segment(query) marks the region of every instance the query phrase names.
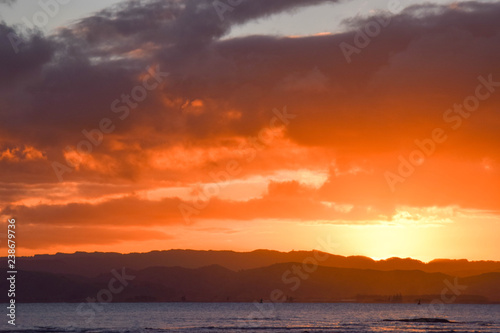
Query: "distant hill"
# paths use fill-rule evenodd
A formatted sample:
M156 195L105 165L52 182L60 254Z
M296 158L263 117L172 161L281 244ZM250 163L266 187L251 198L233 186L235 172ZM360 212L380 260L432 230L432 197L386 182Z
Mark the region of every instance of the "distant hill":
M112 268L125 267L135 270L141 270L152 266L195 268L216 265L235 271L263 267L279 263L294 262L301 262L307 258L315 256L313 251L302 251L282 252L267 250L258 250L250 252L215 251L177 250L170 250L166 251L154 251L147 253L132 253L128 254L112 253L91 253L79 252L72 254L38 255L31 257L19 257L16 262L18 269L61 274L72 274L90 277L109 272ZM320 262L322 266L342 268L371 269L384 271L395 270L419 270L425 272L438 272L461 277L476 275L491 272L500 272L500 262L490 261L476 261L440 259L426 263L412 259L391 258L386 260L376 261L370 258L361 256L343 256L328 254L328 258ZM5 267L6 258L0 258L0 263Z
M370 302L415 302L419 299L426 303L442 299L442 291L455 283L455 277L441 273L429 273L413 270L402 270L380 271L375 270L308 266L309 273L302 268L300 273L293 273L294 267L302 267L301 263L281 263L264 267L235 271L216 265L198 268L170 267L151 267L139 270L125 269L126 274L135 276L122 290L113 294L112 302L250 302L259 300L270 301L274 292L281 301L304 302L340 302L347 301ZM29 271L18 271L16 285L16 302L84 302L89 298L95 298L99 295L105 295L114 276L109 272L92 277ZM488 273L475 276L459 278L456 283L466 287L455 300L452 291L445 293L447 303L451 298L453 303L479 303L500 302L500 273ZM0 286L1 290L8 290L6 279L1 279ZM0 301L6 302L7 293L1 293ZM119 282L113 281L112 288L120 287Z

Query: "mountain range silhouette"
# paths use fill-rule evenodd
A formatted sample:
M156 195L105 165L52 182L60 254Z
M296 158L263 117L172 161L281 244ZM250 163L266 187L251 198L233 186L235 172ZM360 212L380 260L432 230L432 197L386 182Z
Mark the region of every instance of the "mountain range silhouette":
M458 294L451 294L454 303L500 303L500 261L436 260L426 263L417 260L394 258L378 261L365 257L357 256L347 257L311 251L282 252L266 250L248 252L176 250L129 254L109 253L84 253L45 255L18 258L16 262L18 270L16 300L20 302L81 302L106 288L113 277L112 270L125 272L135 278L120 292L113 296L113 302L176 302L180 301L209 302L252 302L257 300L272 301L275 294L277 300L289 302L390 302L397 298L399 302L415 302L420 299L424 304L441 298L443 289L455 284L463 287ZM7 280L0 282L2 289L7 287ZM5 265L6 258L0 259ZM321 256L322 260L313 259Z

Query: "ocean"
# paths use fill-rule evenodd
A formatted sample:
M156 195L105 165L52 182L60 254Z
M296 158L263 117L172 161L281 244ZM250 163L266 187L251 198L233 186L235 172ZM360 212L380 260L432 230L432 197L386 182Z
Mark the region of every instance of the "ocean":
M346 303L256 303L83 303L17 304L16 309L15 326L8 324L6 304L4 304L4 314L0 332L14 332L33 333L38 332L136 333L177 332L181 333L256 332L285 332L289 333L304 332L354 332L358 333L373 332L500 332L500 305L440 304L431 305L427 304L368 304ZM420 318L441 318L440 322L431 322Z

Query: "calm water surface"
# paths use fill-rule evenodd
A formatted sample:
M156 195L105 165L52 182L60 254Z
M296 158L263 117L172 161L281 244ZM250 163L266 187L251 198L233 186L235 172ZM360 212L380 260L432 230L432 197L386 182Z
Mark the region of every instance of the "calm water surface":
M120 333L193 332L211 333L224 332L292 332L417 332L500 332L500 305L470 305L454 304L444 305L433 310L427 305L405 304L310 304L290 303L282 304L262 303L122 303L98 305L94 308L87 304L68 304L19 304L16 308L16 326L8 325L5 306L0 332L52 332ZM448 319L452 323L439 323L384 321L384 319L411 319L423 317L436 317Z

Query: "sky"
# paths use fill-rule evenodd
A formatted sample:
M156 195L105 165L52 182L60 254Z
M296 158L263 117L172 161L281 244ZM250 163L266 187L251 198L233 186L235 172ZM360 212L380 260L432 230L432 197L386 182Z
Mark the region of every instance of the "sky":
M16 218L17 255L82 251L145 252L153 250L184 249L249 251L263 248L284 251L317 249L341 255L363 255L374 258L409 257L427 261L437 258L464 258L472 260L500 260L500 149L500 1L436 1L238 0L67 1L53 2L46 8L37 2L5 1L0 2L0 173L0 242L5 246L8 219Z

